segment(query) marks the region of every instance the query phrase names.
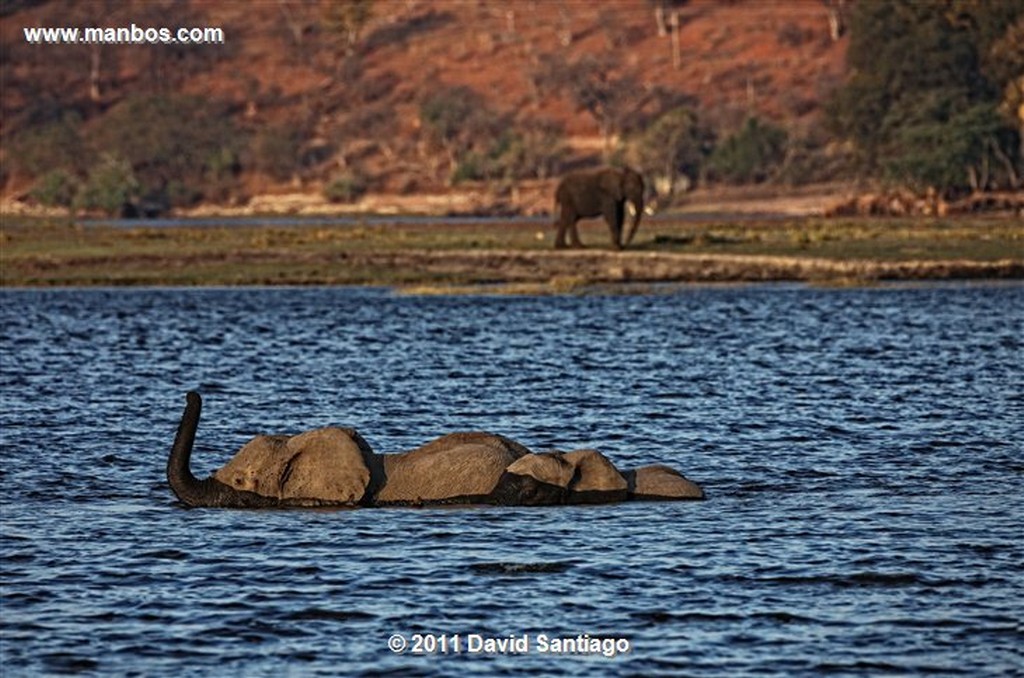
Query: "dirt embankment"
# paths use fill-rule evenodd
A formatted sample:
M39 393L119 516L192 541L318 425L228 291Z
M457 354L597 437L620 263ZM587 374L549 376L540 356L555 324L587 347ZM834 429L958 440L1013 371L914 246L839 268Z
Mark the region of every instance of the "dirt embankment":
M65 259L59 263L43 258L21 261L17 267L20 284L38 285L95 284L214 284L197 282L196 272L223 269L231 271L211 279L218 284L249 285L276 284L327 284L386 285L419 293L474 291L564 293L607 284L622 289L639 284L803 282L830 285L861 285L881 281L1011 279L1024 279L1024 261L1017 259L985 261L959 259L885 261L763 255L697 254L662 252L617 252L595 249L562 251L485 249L477 250L361 250L315 253L271 249L262 251L190 253L139 253L103 258L90 257Z
M852 282L856 281L994 278L1024 278L1024 262L1009 259L990 262L962 260L930 261L848 261L818 258L641 252L577 251L516 251L484 250L455 252L437 251L362 252L347 255L348 263L363 266L412 269L431 277L486 283L543 283L557 287L598 283L741 282L789 281Z

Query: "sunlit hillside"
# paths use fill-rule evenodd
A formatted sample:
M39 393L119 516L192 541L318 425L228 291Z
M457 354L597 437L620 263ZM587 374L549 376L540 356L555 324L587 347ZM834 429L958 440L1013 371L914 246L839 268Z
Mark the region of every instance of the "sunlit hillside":
M682 190L693 185L762 184L792 186L841 176L849 149L822 125L824 106L847 81L848 19L855 3L814 1L538 0L503 2L440 0L354 0L347 2L73 2L12 0L3 5L2 177L5 196L103 209L128 199L166 208L201 204L243 205L262 193L315 194L341 204L372 194L411 195L471 187L498 193L551 178L573 167L601 162L628 162ZM217 28L224 39L210 44L32 44L25 30L42 27ZM746 135L731 158L711 156L737 134ZM663 158L668 133L673 144L690 150ZM761 154L753 161L736 157L751 148Z
M338 7L337 3L241 2L213 3L10 3L3 24L4 51L3 132L7 157L10 142L51 120L74 113L88 130L126 99L146 95L194 94L216 104L250 135L264 138L262 158L239 158L248 192L318 184L338 170L350 170L379 190L411 190L450 183L452 171L443 148L423 132L423 102L461 85L471 88L488 114L513 126L553 133L565 151L554 164L598 159L603 152L626 147L622 141L641 132L652 117L677 102L697 107L717 131L736 129L752 112L802 131L843 76L844 42L831 40L826 6L818 2L689 2L662 15L670 34L660 36L655 3L627 0L596 3L545 1L522 2L378 1ZM28 45L22 34L25 26L219 26L226 36L222 45ZM4 180L8 190L24 189L28 176L11 157ZM572 77L594 79L592 94L573 91ZM672 11L676 11L678 33L672 37ZM362 16L349 9L355 5L365 7Z

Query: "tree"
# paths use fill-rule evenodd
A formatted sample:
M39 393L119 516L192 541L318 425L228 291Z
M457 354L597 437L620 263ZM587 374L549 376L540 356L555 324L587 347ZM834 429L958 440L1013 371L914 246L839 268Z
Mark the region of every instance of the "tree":
M651 100L653 91L638 91L637 83L641 80L636 74L628 72L621 73L621 65L617 57L606 55L600 58L588 55L568 64L556 55L545 55L533 75L533 80L538 93L553 92L568 96L578 110L588 112L599 127L604 142L606 159L611 155L611 141L613 136L628 126L630 119L636 116Z
M373 12L373 5L372 0L341 0L328 2L323 9L324 22L330 31L336 32L344 37L344 45L346 53L350 55L354 54L362 30L371 19Z
M477 180L514 182L520 179L535 178L544 179L556 173L561 161L563 150L560 140L563 133L555 124L541 121L536 123L521 123L514 127L508 127L488 142L480 144L475 150L460 158L454 180Z
M428 143L443 150L448 158L448 182L467 172L458 170L461 163L480 155L486 146L506 124L498 115L488 109L482 96L471 88L464 86L455 86L442 89L425 99L420 108L420 118Z
M761 182L770 177L774 169L780 166L785 155L788 134L780 128L770 124L762 123L757 117L750 117L738 132L730 136L721 144L714 149L709 162L713 175L727 182L736 184Z
M279 181L286 181L295 177L300 170L301 148L304 130L296 123L265 126L257 132L250 145L253 168Z
M545 179L558 173L565 151L563 144L564 130L558 123L546 120L527 119L519 121L512 131L508 144L499 158L502 173L509 178L518 179L532 178Z
M850 18L851 40L847 57L853 76L826 105L830 126L856 146L863 173L879 174L893 182L921 188L929 187L947 195L965 191L1019 184L1019 170L998 159L1012 155L1020 143L1020 134L1008 120L997 115L1002 88L993 68L985 68L985 59L1024 13L1022 3L967 0L893 0L884 3L862 2L855 5Z
M844 34L846 29L845 20L845 10L846 0L822 0L827 12L830 39L834 42L839 40Z
M657 34L660 38L668 36L673 26L678 27L678 10L688 2L688 0L648 0L648 4L653 6Z
M689 0L648 0L648 4L653 5L658 37L669 37L672 51L673 68L679 69L682 63L679 38L680 23L679 14L679 9L686 4Z
M1016 125L1019 139L1017 165L1021 167L1017 172L1013 185L1020 186L1020 174L1024 169L1024 13L1015 22L1008 26L1005 33L992 44L983 61L984 70L997 84L1002 91L1002 97L998 109L1010 125ZM999 158L1007 167L1007 172L1012 172L1015 166L1009 156Z
M157 195L170 206L190 205L203 198L222 199L233 189L240 167L239 158L243 139L225 109L213 102L185 95L166 96L150 95L129 98L111 110L101 120L90 139L99 154L108 153L126 160L138 182L143 195Z
M71 174L84 174L86 167L83 161L85 155L81 117L75 113L64 113L51 122L31 128L18 137L12 145L10 157L19 172L32 177L38 177L55 170L63 170Z
M672 198L680 176L687 176L691 184L697 181L711 146L712 136L710 131L701 125L695 111L688 107L677 107L661 115L639 138L638 151L640 164L648 175L654 176L657 181L662 181L666 184L665 197Z
M62 207L71 208L79 191L79 183L76 177L64 169L54 169L40 177L33 186L30 192L31 197L42 205L50 207Z

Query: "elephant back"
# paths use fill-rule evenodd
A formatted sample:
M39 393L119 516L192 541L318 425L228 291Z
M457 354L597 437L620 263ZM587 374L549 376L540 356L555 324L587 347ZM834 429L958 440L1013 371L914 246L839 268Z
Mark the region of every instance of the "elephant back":
M401 453L382 455L385 481L376 498L377 505L412 505L438 503L480 503L485 501L508 466L530 452L527 448L502 436L480 432L448 434L414 450Z

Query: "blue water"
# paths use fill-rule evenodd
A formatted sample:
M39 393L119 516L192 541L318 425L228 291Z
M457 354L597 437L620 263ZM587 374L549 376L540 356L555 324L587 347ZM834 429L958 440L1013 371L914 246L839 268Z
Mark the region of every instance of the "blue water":
M401 297L385 291L323 288L0 291L0 490L2 494L0 664L4 677L60 674L171 676L502 675L1019 675L1024 664L1024 285L913 286L837 290L786 286L695 288L661 295L534 297ZM510 436L535 449L597 447L621 467L667 462L705 486L708 502L537 508L383 509L264 512L185 509L174 501L163 475L166 456L189 388L206 398L193 465L199 476L213 471L256 432L287 433L330 424L356 426L379 453L401 451L453 430L485 429ZM580 636L617 641L615 656L543 652L540 639ZM525 636L526 652L470 652L469 642Z

